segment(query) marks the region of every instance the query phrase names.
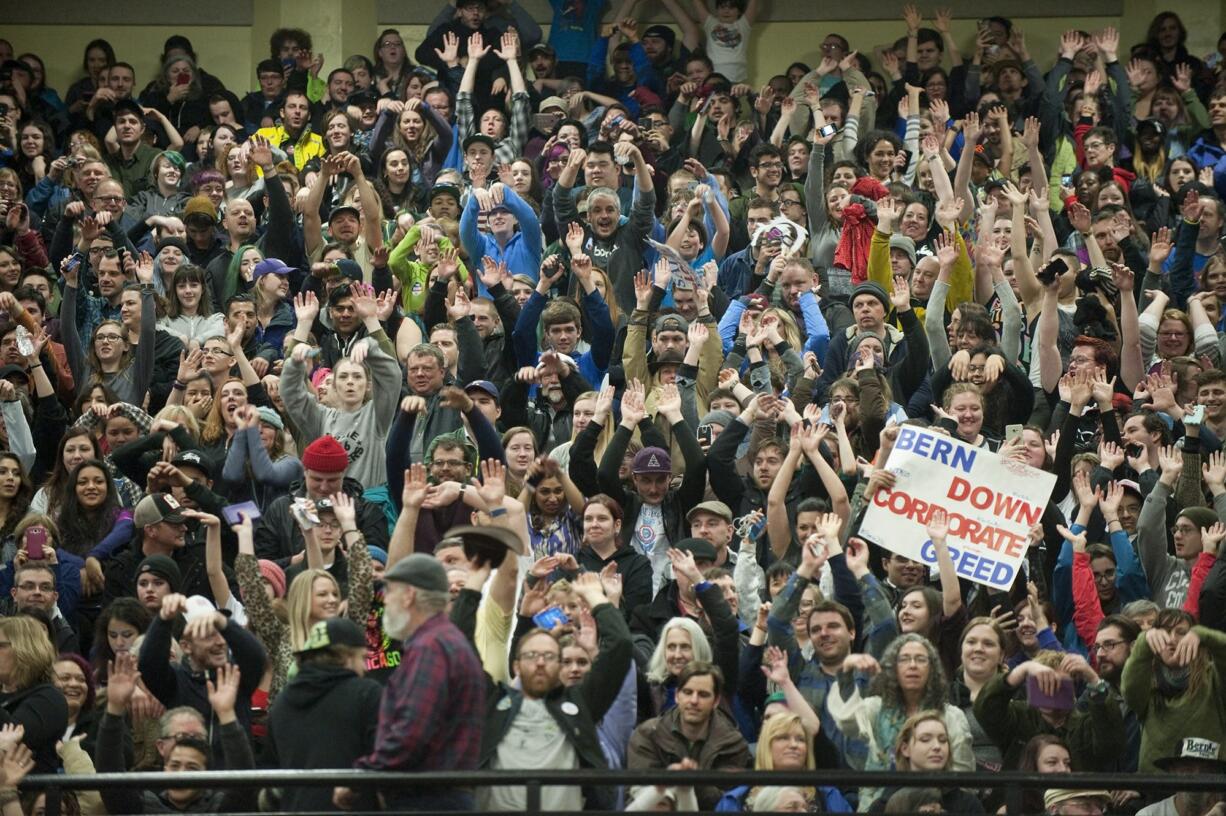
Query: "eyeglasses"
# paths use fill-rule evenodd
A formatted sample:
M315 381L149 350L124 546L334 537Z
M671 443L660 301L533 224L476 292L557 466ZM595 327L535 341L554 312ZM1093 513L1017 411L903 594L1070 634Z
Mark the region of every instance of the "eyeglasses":
M1182 338L1187 337L1187 332L1183 330L1178 330L1176 331L1159 331L1158 334L1160 337L1175 338Z
M173 734L163 735L158 738L160 740L166 740L178 742L183 740L192 739L201 739L201 735L184 732Z
M228 350L218 347L204 348L202 353L206 356L232 356L232 352Z
M1112 650L1127 643L1127 641L1121 640L1105 640L1099 642L1092 647L1093 651L1100 653L1105 651Z
M1087 356L1073 356L1069 360L1070 364L1075 363L1079 365L1086 364L1093 364L1096 362L1095 358Z
M99 342L109 343L112 342L119 342L123 340L122 336L118 334L96 334L95 339Z
M850 397L833 397L829 400L831 404L839 403L846 404L856 404L860 401L858 398Z
M450 468L462 468L466 467L467 463L461 460L456 460L434 459L431 463L431 467L436 466Z
M758 169L782 169L783 165L781 161L772 161L770 162L761 162L757 165Z
M896 662L900 665L909 663L918 666L924 666L929 664L931 659L926 655L899 655Z
M522 662L528 663L543 662L547 664L558 662L560 654L552 652L546 652L528 651L520 654L518 659Z
M109 196L95 196L93 200L105 203L121 203L126 199L120 195L111 195Z
M785 199L781 198L780 201L781 206L801 206L802 202L797 199Z
M55 584L47 583L24 582L18 585L18 589L24 592L40 591L44 593L52 593L55 589Z
M1170 528L1171 534L1185 534L1185 535L1197 533L1199 529L1193 526L1176 525Z
M1094 579L1096 583L1109 583L1114 582L1117 572L1114 568L1109 570L1106 570L1100 573L1094 573Z

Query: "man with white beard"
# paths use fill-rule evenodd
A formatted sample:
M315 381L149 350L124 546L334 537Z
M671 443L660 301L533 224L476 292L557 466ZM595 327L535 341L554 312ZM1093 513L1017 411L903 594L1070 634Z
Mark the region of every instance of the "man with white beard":
M485 712L485 678L479 659L464 634L449 620L445 612L450 596L446 572L443 565L428 555L413 553L386 570L383 625L389 636L402 642L400 665L389 681L382 700L374 751L354 764L358 769L431 772L446 770L475 770L478 764ZM381 790L390 810L472 810L473 796L466 789L417 787ZM334 804L347 810L355 798L349 788L334 789Z

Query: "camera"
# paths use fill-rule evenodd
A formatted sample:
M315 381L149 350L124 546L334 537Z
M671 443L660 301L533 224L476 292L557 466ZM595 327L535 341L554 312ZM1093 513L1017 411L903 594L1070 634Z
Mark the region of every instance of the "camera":
M1036 277L1041 284L1048 286L1052 284L1057 278L1068 270L1067 262L1061 258L1055 258L1044 267L1036 273Z

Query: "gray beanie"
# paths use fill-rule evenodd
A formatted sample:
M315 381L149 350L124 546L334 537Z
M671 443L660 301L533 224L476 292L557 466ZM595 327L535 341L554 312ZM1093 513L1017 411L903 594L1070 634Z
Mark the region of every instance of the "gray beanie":
M704 415L700 421L700 425L705 425L714 424L726 428L735 420L735 416L730 412L723 410L713 410Z

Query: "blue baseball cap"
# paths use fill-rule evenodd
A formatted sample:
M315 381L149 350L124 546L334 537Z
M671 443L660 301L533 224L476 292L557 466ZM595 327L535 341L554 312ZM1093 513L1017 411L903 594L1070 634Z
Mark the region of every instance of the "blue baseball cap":
M259 262L255 267L252 273L253 280L267 274L287 275L299 270L289 267L280 259L269 257Z
M497 401L500 397L500 393L498 388L491 381L485 380L475 380L467 385L464 390L467 392L474 390L479 390L487 394Z

